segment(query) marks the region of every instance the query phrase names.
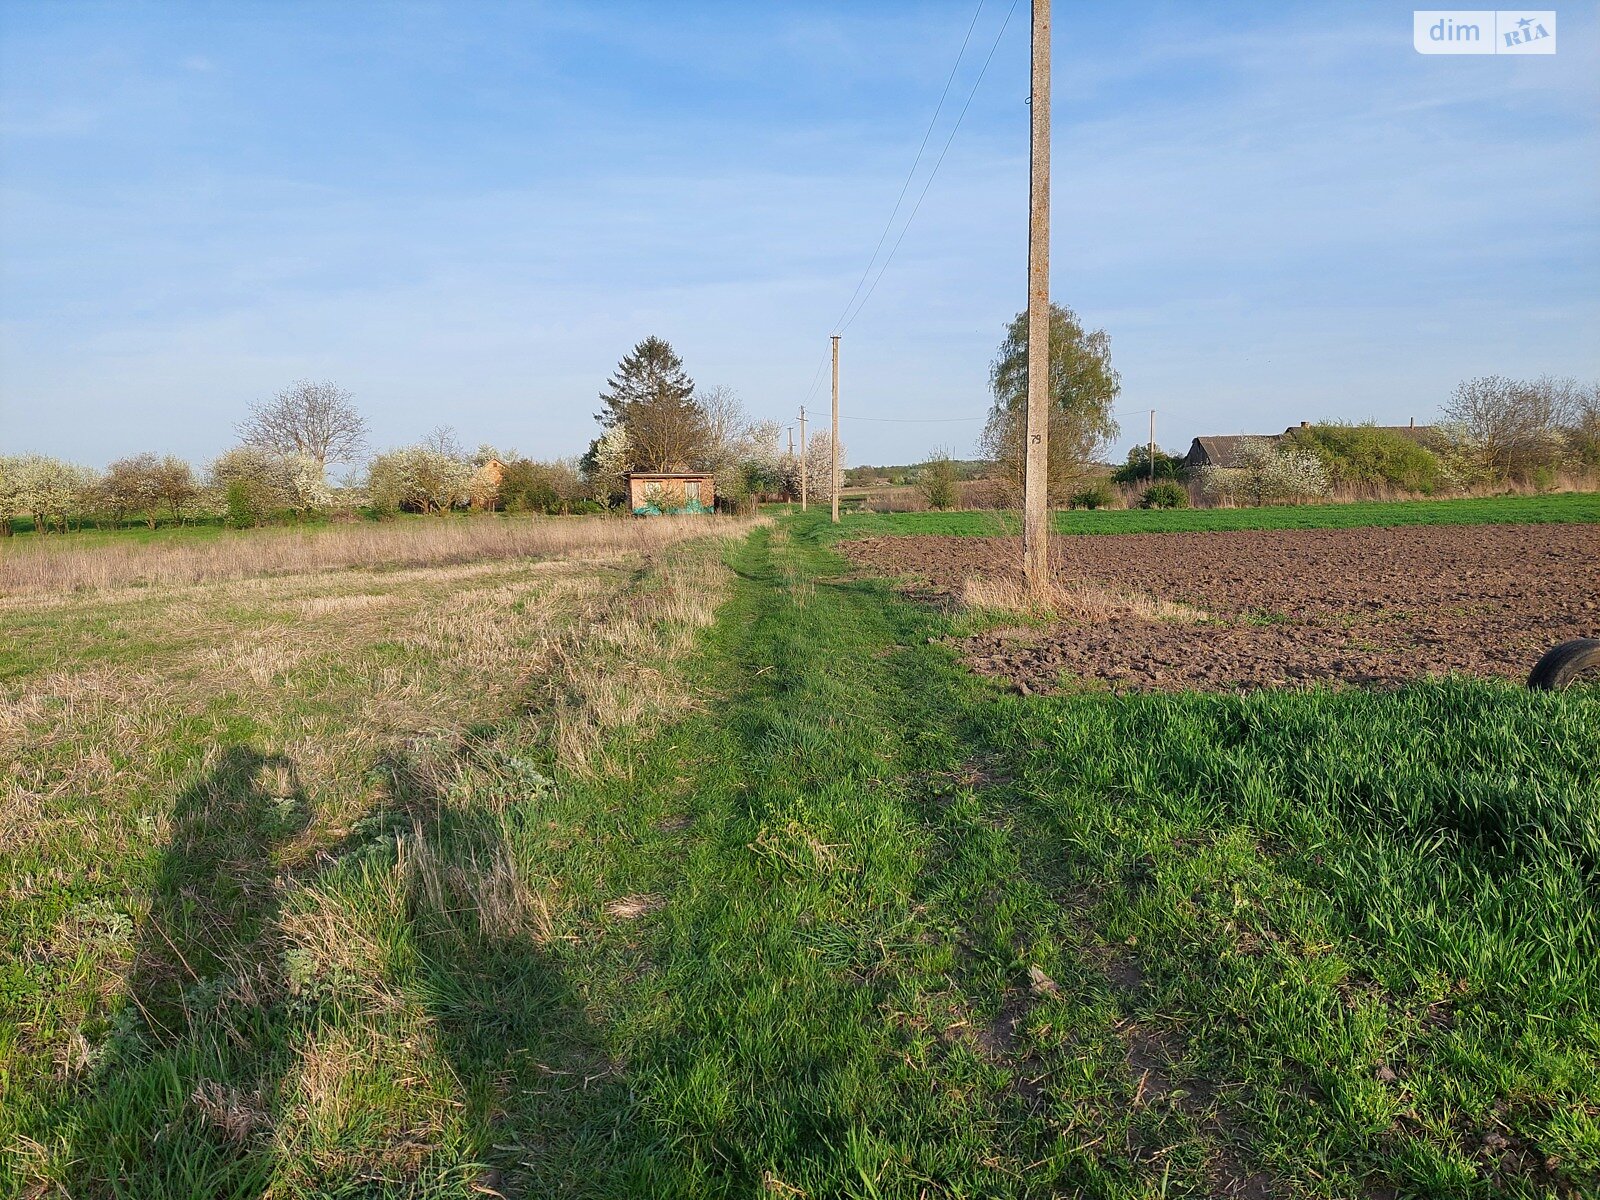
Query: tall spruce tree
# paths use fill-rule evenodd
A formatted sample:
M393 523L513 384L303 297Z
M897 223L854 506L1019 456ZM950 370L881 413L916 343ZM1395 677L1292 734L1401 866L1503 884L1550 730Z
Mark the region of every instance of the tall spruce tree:
M694 397L695 386L669 343L652 335L639 343L621 362L600 395L604 408L595 418L607 429L620 427L626 430L632 468L655 471L686 470L705 454L710 434L705 413Z

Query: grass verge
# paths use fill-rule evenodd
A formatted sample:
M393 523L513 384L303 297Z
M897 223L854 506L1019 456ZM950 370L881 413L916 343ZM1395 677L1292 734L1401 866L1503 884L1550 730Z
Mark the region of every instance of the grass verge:
M385 931L413 937L436 916L447 942L465 919L490 938L550 937L551 899L513 870L499 825L446 861L426 833L445 808L546 789L557 765L581 774L609 768L604 742L621 726L681 714L688 691L675 670L731 580L705 523L700 538L617 544L608 526L561 558L507 559L384 572L316 571L266 579L6 600L7 621L21 635L0 663L0 1118L0 1194L157 1195L317 1194L394 1174L421 1188L436 1147L455 1144L456 1079L438 1050L428 1012L385 986ZM375 844L397 857L364 908L341 909L328 883L356 871ZM338 999L374 1020L337 1020L338 1004L322 1005L327 977L352 985ZM521 728L516 755L494 746L491 733L509 719Z
M1551 495L1213 509L1060 511L1054 514L1054 529L1065 534L1169 533L1258 529L1296 529L1449 524L1600 523L1600 493L1560 493ZM903 535L1016 536L1021 530L1015 514L992 511L907 513L851 513L842 524L843 536Z

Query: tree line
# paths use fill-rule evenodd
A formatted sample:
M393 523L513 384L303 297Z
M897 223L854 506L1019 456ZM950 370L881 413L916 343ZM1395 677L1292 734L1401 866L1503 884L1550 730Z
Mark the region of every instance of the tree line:
M1232 465L1203 467L1191 474L1181 457L1156 450L1153 468L1147 448L1135 447L1111 476L1113 482L1136 484L1150 480L1192 483L1211 501L1257 504L1316 499L1338 492L1369 490L1431 496L1506 485L1552 488L1563 476L1592 479L1600 469L1600 386L1548 375L1522 381L1491 375L1463 381L1441 407L1442 420L1435 425L1409 429L1339 421L1308 423L1277 437L1251 438L1241 445Z
M239 443L199 470L179 457L147 452L116 460L101 471L40 454L0 456L0 535L10 535L20 517L41 533L139 521L150 526L204 518L239 527L305 519L343 510L378 516L401 511L426 514L468 509L561 514L610 511L625 501L625 477L631 470L711 472L723 506L750 508L761 495L797 494L804 473L811 494L825 501L830 495L830 445L825 431L796 454L779 451L780 423L752 419L733 390L725 386L697 387L669 343L652 335L623 357L601 393L600 433L582 456L541 461L485 444L469 454L445 426L418 443L375 453L339 487L328 482L331 465L359 463L367 449L368 427L351 393L332 382L298 381L250 409L236 429Z
M233 446L201 471L170 455L144 453L117 460L102 472L43 455L0 456L0 535L11 534L15 517L28 518L39 533L137 519L151 526L201 515L239 526L305 518L338 508L433 513L471 508L548 513L604 512L625 502L625 476L635 471L709 471L723 507L748 508L763 496L797 496L803 479L810 495L825 503L831 496L831 449L826 429L795 451L779 446L780 422L753 419L730 387L697 387L669 342L650 335L622 357L600 394L599 432L581 457L541 461L485 445L467 454L447 427L416 444L376 453L342 489L328 484L330 464L357 462L366 449L367 425L348 392L331 382L299 381L250 409ZM1154 485L1146 500L1175 505L1186 487L1218 502L1268 503L1326 496L1335 490L1373 486L1427 495L1502 483L1550 486L1562 472L1591 475L1600 470L1600 385L1547 376L1525 381L1489 375L1463 382L1443 406L1443 420L1420 437L1368 424L1324 422L1246 444L1235 466L1205 469L1192 479L1180 456L1135 446L1111 482ZM1052 305L1048 491L1052 505L1102 506L1112 499L1093 463L1120 431L1112 412L1121 387L1105 330L1087 330L1069 307ZM1002 506L1020 504L1024 460L1027 342L1026 313L1011 321L989 372L992 403L980 444L988 477ZM957 503L956 484L977 472L942 450L919 468L885 470L898 479L917 482L935 508Z

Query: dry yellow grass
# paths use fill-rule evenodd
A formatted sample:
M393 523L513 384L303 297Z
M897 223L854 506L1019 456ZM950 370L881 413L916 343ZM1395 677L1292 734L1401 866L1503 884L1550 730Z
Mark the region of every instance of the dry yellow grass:
M711 621L727 570L707 555L660 563L641 581L620 567L647 559L618 551L602 558L592 544L583 559L541 564L495 563L473 571L465 587L461 568L400 570L362 581L352 597L349 577L325 572L276 580L244 580L78 598L71 619L51 618L59 668L25 675L0 691L0 849L69 833L84 849L162 833L159 812L148 831L127 828L120 798L165 790L177 782L170 754L175 727L215 728L219 740L228 721L246 718L265 733L264 751L291 756L330 833L373 800L364 769L383 749L419 739L448 743L466 725L506 713L524 698L546 706L544 724L560 760L582 771L596 767L595 749L610 733L676 706L679 692L661 663L684 652L695 629ZM138 666L68 665L81 651L92 651L108 625L142 650ZM53 610L49 598L15 598L4 606L13 621Z
M178 584L355 567L378 568L435 566L530 557L571 559L644 553L739 524L729 518L686 516L648 519L615 518L468 517L408 520L304 529L276 528L224 532L213 537L147 542L130 540L78 540L73 536L10 540L0 556L0 596L161 584Z
M179 918L143 887L127 887L124 874L153 853L184 865L194 838L246 837L234 870L260 931L213 949L218 1014L251 1013L282 993L338 993L352 1025L309 1027L270 1114L247 1085L199 1079L187 1101L192 1117L221 1139L263 1141L320 1172L410 1172L438 1147L456 1086L417 999L389 983L396 929L445 940L540 948L575 935L574 901L517 850L524 832L497 818L507 802L545 784L542 744L562 767L598 771L618 733L683 709L678 667L730 585L719 539L748 531L753 522L660 519L651 521L457 522L301 535L239 539L237 556L210 556L207 547L133 547L122 557L73 552L69 537L28 553L32 591L0 598L0 616L16 634L0 682L0 899L18 911L45 905L66 881L99 880L103 896L48 918L26 953L51 1022L22 1025L0 1052L0 1074L46 1073L73 1087L91 1068L94 1052L81 1031L120 1005L134 981L183 984L181 952L157 934ZM357 894L327 863L381 813L400 811L406 824L382 837L390 852ZM342 1147L376 1095L386 1097L377 1157L357 1162ZM465 852L438 848L449 813L468 814L483 836ZM497 768L494 729L515 730L518 760ZM45 1179L63 1148L33 1147L30 1174ZM247 813L278 832L251 842L234 818ZM203 894L185 920L208 921ZM216 1016L218 1036L230 1037L232 1016ZM389 570L350 572L381 560ZM167 582L131 586L152 573Z

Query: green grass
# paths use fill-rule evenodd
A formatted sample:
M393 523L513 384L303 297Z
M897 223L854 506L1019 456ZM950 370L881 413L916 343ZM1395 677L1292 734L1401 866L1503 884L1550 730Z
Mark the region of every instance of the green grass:
M1131 697L1007 695L963 671L942 639L963 623L846 573L816 515L759 530L730 554L736 585L684 680L684 714L624 738L598 777L558 770L541 735L542 713L509 710L443 751L391 746L369 766L389 796L316 864L272 887L246 869L301 837L302 798L258 783L274 767L257 728L177 790L164 817L174 828L133 898L108 894L74 918L76 968L93 978L99 947L127 944L149 1014L125 1002L86 1028L93 1065L69 1085L12 1078L12 1132L45 1148L24 1161L75 1196L411 1195L642 1196L1208 1196L1237 1183L1281 1195L1569 1196L1600 1188L1600 787L1600 691L1534 695L1503 683L1431 682L1399 690ZM126 915L144 904L179 928L193 911L211 914L189 972ZM215 1114L233 1104L246 1128L233 1135Z
M105 521L72 528L65 534L55 531L39 534L30 517L13 517L11 523L16 547L28 547L41 543L75 547L180 543L224 537L246 537L255 534L256 528L233 529L220 515L187 517L179 522L163 516L153 530L143 519L129 518L115 524ZM350 521L436 521L448 519L484 520L484 514L474 513L431 514L393 513L379 517L370 510L360 509L344 519L334 520L322 514L297 519L287 517L264 524L261 529L323 529ZM6 541L0 537L0 549L5 547Z
M1063 534L1161 533L1263 529L1344 528L1374 526L1524 523L1600 523L1600 493L1563 493L1551 495L1223 509L1060 511L1054 514L1054 528ZM879 514L869 513L847 514L842 522L844 536L903 535L1014 536L1021 530L1014 513L958 511Z

